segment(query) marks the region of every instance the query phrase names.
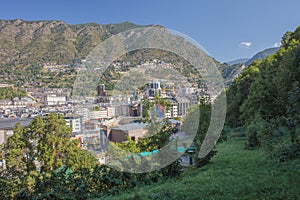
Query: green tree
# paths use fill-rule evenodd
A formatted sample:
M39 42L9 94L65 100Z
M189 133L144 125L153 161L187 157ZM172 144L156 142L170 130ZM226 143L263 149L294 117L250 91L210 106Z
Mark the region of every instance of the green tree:
M227 121L229 125L245 125L246 130L248 137L248 147L253 148L258 147L262 147L272 154L275 152L283 157L280 151L287 152L289 148L293 153L288 155L296 155L298 151L299 135L299 92L300 70L300 26L293 32L289 32L284 35L282 39L282 46L274 55L266 57L264 60L254 64L244 71L241 76L237 78L227 92L228 111L227 116ZM241 88L245 88L245 92L240 91ZM254 73L249 71L255 69ZM247 80L245 85L243 79Z
M15 89L11 87L3 87L5 88L0 88L0 99L11 99L11 100L16 97L23 97L27 96L26 92L18 89Z
M288 93L288 103L286 107L287 111L287 115L288 117L286 118L288 127L289 127L291 135L291 143L295 143L300 144L300 99L300 86L298 81L297 81L292 84L292 88L291 89Z
M194 139L193 144L193 145L196 149L193 155L195 167L201 167L209 162L212 157L216 154L216 151L214 149L209 152L204 158L199 158L198 156L202 145L208 130L208 126L209 128L211 117L210 119L211 113L211 105L209 104L203 104L199 105L200 118L197 133Z
M14 134L10 137L9 137L7 142L4 146L5 155L6 167L10 170L12 170L20 172L28 173L33 170L35 170L34 159L34 152L33 147L31 141L32 138L31 135L24 131L24 130L20 123L17 123L15 128L14 129Z
M140 151L140 150L137 145L137 142L131 139L131 137L127 136L126 137L127 141L125 142L119 143L115 143L116 145L124 150L126 150L132 153L139 153Z
M3 158L6 162L6 168L1 174L0 181L4 187L0 187L1 190L6 190L5 194L10 197L15 196L18 191L18 198L24 199L25 197L31 199L31 194L38 193L47 193L51 191L53 192L53 184L57 189L57 194L61 194L68 190L66 179L67 178L66 174L84 168L91 169L96 166L98 162L94 156L83 150L78 147L78 141L75 140L71 141L71 129L67 127L64 119L60 114L59 117L56 113L52 113L45 119L38 117L34 119L28 127L23 127L19 124L16 125L13 136L9 137L7 142L3 147ZM64 176L57 175L57 172L64 171ZM36 166L41 166L41 170L39 172ZM6 187L13 187L16 189L10 189Z
M33 146L31 142L31 135L24 131L24 130L20 123L17 123L14 129L14 134L8 138L7 143L4 144L3 149L4 154L2 159L6 161L6 169L1 172L1 176L2 186L1 190L6 191L2 194L12 197L15 193L19 191L23 188L29 187L32 183L30 177L32 173L36 168L34 162L34 151Z
M58 115L58 117L56 113L52 113L45 118L44 130L45 134L43 134L38 138L37 153L37 158L41 163L41 171L46 172L54 170L60 167L65 166L69 167L73 169L77 168L82 167L94 166L96 162L94 158L85 151L78 148L78 141L72 141L70 140L72 132L70 128L66 126L66 123L62 115ZM37 129L36 131L40 130L38 126Z
M242 113L241 114L240 108L243 103L247 98L251 84L258 75L259 74L259 70L258 65L259 65L261 61L257 61L253 63L250 66L242 72L240 76L235 79L234 80L231 86L227 89L226 93L227 101L227 109L226 124L232 126L232 127L236 127L240 126L244 124L244 122L241 117Z

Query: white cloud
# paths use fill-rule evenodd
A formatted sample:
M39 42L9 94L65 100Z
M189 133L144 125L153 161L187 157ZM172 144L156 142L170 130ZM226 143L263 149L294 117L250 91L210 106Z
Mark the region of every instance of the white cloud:
M241 42L240 45L242 47L250 48L252 45L252 43L250 42L243 41L245 42Z
M281 43L280 42L276 42L275 44L274 42L274 47L280 47L281 45Z

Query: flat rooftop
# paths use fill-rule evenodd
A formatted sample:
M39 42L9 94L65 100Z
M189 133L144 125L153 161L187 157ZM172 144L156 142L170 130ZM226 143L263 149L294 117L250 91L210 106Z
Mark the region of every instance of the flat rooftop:
M0 119L0 130L8 130L13 129L18 122L22 124L20 125L24 127L27 126L28 126L33 119L31 118L6 118L4 119Z
M136 123L128 123L130 124L119 125L121 126L112 127L111 130L119 130L124 131L137 130L144 129L146 126L144 124Z

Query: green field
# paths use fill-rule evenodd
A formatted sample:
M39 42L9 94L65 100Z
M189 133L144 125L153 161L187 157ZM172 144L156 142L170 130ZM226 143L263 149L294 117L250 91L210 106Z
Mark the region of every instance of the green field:
M244 150L246 139L240 138L234 138L217 146L218 155L213 158L211 163L199 169L191 169L185 172L178 179L170 179L162 183L145 186L140 186L127 192L117 195L100 198L101 199L125 200L134 199L153 199L157 200L168 199L193 199L197 200L202 199L247 199L251 200L256 199L300 199L300 159L284 163L280 163L267 157L261 150Z

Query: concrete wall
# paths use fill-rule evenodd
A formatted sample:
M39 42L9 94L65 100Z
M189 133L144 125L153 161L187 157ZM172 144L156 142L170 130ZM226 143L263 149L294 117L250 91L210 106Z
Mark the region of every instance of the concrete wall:
M110 137L113 142L120 142L127 141L126 137L128 134L129 133L119 130L113 130L112 128L110 135L111 133Z
M128 135L130 137L134 137L136 142L139 138L141 138L145 135L146 131L147 130L141 129L125 131L121 130L117 130L111 129L110 136L111 141L116 142L120 142L127 141L127 140L126 136Z
M8 137L12 135L13 135L13 130L0 130L0 145L6 142Z

